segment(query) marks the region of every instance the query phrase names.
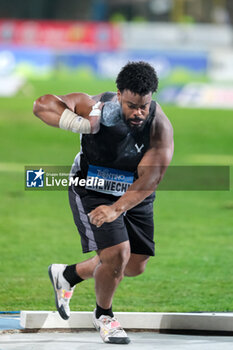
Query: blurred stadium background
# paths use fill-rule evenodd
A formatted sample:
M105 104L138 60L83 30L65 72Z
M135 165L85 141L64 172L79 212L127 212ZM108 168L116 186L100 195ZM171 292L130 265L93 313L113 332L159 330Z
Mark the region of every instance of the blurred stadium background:
M48 127L32 116L32 107L34 99L47 93L64 94L80 90L92 94L115 89L114 79L120 68L129 60L145 60L151 63L159 73L160 85L156 98L172 121L175 134L175 153L172 165L232 165L233 95L233 5L232 0L68 0L64 1L58 0L0 0L0 102L1 152L0 166L1 214L0 231L1 289L0 310L54 310L53 296L47 275L47 265L58 262L73 263L83 258L65 192L25 192L24 165L70 165L79 148L79 142L76 135ZM226 192L214 191L205 192L159 191L155 209L157 258L152 259L145 274L134 279L128 279L120 285L115 302L115 309L121 311L233 311L232 289L233 235L233 199L231 190ZM72 302L73 310L93 310L95 302L92 280L81 284Z
M232 31L233 11L232 1L228 0L139 0L133 1L119 0L92 0L82 1L70 0L64 5L64 1L56 0L49 2L42 0L35 0L20 2L16 0L1 0L0 43L1 47L0 56L0 70L1 82L0 95L9 95L19 88L28 78L48 78L55 71L85 72L89 75L101 78L113 79L121 66L128 60L144 59L152 63L157 69L161 80L160 101L185 105L232 107L232 86L225 87L226 82L231 83L233 79L233 53L232 49L233 37Z

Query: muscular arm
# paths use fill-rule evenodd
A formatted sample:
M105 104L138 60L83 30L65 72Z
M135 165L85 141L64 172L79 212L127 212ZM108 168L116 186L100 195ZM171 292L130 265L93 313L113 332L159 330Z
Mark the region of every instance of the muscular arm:
M171 124L163 112L160 106L158 104L155 121L152 127L151 136L151 142L150 149L146 152L138 166L138 172L139 178L132 184L124 195L111 206L99 206L89 214L91 222L97 226L101 226L105 222L109 222L113 221L124 212L135 206L141 202L155 190L162 179L171 160L173 155L174 146L173 137L173 130Z
M62 96L50 95L45 95L37 99L34 103L33 109L33 113L38 117L44 122L50 126L59 127L60 118L65 109L68 109L80 116L84 118L88 119L91 125L91 133L95 133L98 132L100 123L100 117L96 116L89 116L93 106L97 100L84 93L74 93L66 95Z
M162 179L168 166L172 159L174 147L173 136L173 130L171 124L163 112L159 105L156 117L156 122L153 126L151 134L151 147L145 154L138 166L138 179L132 184L128 190L113 206L117 212L121 213L132 208L141 202L155 190Z

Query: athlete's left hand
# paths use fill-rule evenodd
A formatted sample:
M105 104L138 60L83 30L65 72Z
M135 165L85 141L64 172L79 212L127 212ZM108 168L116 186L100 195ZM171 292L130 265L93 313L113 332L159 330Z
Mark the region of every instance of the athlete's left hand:
M98 227L102 226L104 222L111 222L115 220L120 214L121 213L117 213L113 206L100 205L89 213L88 214L91 224L92 224Z

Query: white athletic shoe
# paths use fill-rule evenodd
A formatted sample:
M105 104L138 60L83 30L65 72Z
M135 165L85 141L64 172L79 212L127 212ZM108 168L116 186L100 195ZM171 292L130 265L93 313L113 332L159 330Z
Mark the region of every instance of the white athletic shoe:
M111 317L107 315L103 315L98 318L97 320L96 315L96 310L95 308L93 315L93 323L96 329L100 331L100 335L104 342L107 343L123 344L127 344L130 342L130 338L129 338L124 330L121 326L119 322L115 317Z
M56 306L59 313L61 317L65 320L69 319L70 315L70 313L69 302L72 296L75 286L71 287L68 281L64 278L63 273L67 265L61 264L53 264L49 266L48 271L50 279L52 283L54 289Z

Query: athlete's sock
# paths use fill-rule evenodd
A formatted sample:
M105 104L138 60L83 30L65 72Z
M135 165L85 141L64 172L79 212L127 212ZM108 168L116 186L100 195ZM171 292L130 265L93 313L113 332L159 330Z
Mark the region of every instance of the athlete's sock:
M77 284L83 281L83 280L78 274L76 271L76 264L72 265L68 265L65 269L63 273L64 278L70 283L71 287L72 287Z
M96 302L96 316L97 320L100 316L105 315L107 315L111 317L115 316L114 315L112 311L112 305L109 309L105 309L101 308Z

